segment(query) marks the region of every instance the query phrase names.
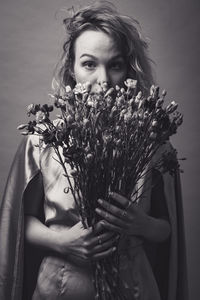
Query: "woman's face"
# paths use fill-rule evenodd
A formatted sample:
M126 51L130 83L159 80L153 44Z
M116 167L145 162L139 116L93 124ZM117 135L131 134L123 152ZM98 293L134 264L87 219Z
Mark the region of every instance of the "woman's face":
M127 74L127 65L120 49L112 37L102 31L86 30L76 39L75 43L74 52L75 57L74 64L74 74L76 83L84 83L89 81L93 87L97 84L101 84L106 82L110 86L121 85L126 78Z

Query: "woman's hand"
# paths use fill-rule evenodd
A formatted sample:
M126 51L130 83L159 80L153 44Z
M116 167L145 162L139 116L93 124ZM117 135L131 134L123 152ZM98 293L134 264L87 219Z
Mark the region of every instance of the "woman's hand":
M135 203L131 202L123 196L117 193L110 193L110 197L119 204L121 208L101 199L97 200L101 207L96 209L97 214L104 219L103 224L107 229L120 233L131 235L136 235L140 236L143 235L147 225L147 219L148 217L144 211Z
M89 260L95 260L104 258L112 254L116 249L115 245L117 241L116 236L113 232L105 232L105 228L102 226L101 222L97 223L94 230L91 229L93 228L85 229L80 221L76 224L76 225L69 229L64 229L58 232L58 244L57 249L61 254L73 256L77 257L78 259Z
M160 219L154 218L146 214L139 205L130 201L123 196L117 193L110 193L110 197L119 204L122 208L109 203L105 200L99 199L98 202L101 207L96 209L96 213L101 216L104 221L103 226L108 230L129 235L141 236L142 237L155 242L159 242L163 241L169 237L170 233L170 225L168 221L164 219Z

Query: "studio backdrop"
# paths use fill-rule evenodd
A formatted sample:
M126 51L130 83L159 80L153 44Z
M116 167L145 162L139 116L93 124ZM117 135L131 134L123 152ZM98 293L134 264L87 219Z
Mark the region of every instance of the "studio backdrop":
M199 61L200 45L199 39L200 33L200 20L199 16L200 8L199 0L113 0L113 2L122 13L130 15L140 21L143 33L150 45L149 52L154 64L155 81L161 88L165 88L168 92L169 101L174 100L179 103L179 110L184 114L184 122L177 134L172 140L173 144L178 151L178 156L188 158L180 164L185 173L181 174L183 194L189 277L190 300L200 300L200 288L199 284L200 270L200 263L199 218L200 209L199 192L200 179L199 172L199 161L200 145L199 140L200 124L199 120L200 104L199 94L200 80L200 65ZM65 0L36 0L32 1L24 0L0 0L0 158L0 192L2 196L5 183L14 154L21 139L20 133L16 129L17 125L24 122L26 106L31 103L44 103L48 101L48 94L51 88L51 81L56 64L60 58L62 45L64 38L64 30L61 23L62 17L62 8L78 7L85 4L89 1Z

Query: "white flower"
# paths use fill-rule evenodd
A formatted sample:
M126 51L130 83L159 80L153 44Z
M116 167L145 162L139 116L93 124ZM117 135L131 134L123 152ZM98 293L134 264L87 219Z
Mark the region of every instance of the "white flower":
M65 88L66 93L68 93L72 91L71 87L70 87L68 84Z
M132 116L131 112L126 112L128 113L124 114L124 122L128 123L129 122L131 121L132 117Z
M46 114L44 112L40 111L36 112L36 116L35 120L36 118L36 123L41 123L45 121L46 119Z
M124 80L124 83L127 87L131 89L135 89L137 84L137 80L132 79L128 78L128 80L127 78L125 82Z
M84 83L77 83L73 91L74 91L75 94L81 94L88 93L91 89L91 84L88 82Z

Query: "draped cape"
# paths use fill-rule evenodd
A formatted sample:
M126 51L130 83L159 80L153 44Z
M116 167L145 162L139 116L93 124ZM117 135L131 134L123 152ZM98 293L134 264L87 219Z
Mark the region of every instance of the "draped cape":
M2 202L0 213L0 300L15 300L28 299L28 297L24 292L27 276L31 274L32 279L34 276L34 272L25 262L24 256L32 260L33 254L32 250L27 256L24 240L24 215L23 194L28 184L40 171L40 150L37 144L39 140L37 136L29 136L24 138L17 151L9 174ZM163 174L164 189L171 228L171 235L165 250L162 249L156 256L159 261L159 267L155 271L155 276L158 280L160 290L167 284L167 296L164 300L188 300L185 244L183 214L179 173L178 172L173 176L168 173Z

